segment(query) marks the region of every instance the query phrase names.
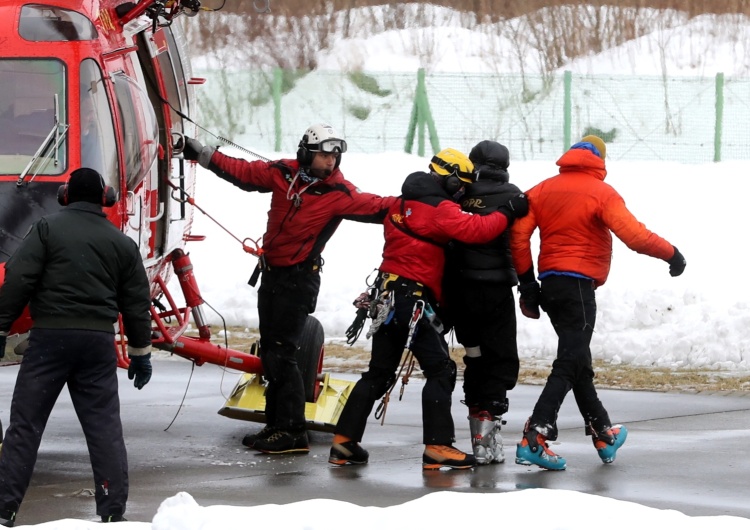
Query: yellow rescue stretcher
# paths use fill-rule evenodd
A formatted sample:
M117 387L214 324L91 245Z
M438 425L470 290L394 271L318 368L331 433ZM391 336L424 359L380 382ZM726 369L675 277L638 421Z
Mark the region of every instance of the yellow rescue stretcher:
M355 382L331 377L330 373L322 373L324 350L324 335L322 326L316 318L309 316L303 331L297 356L298 365L302 375L306 393L305 415L309 429L327 432L333 431ZM261 374L247 373L242 375L223 406L217 413L230 418L261 423L266 423L265 411L266 399L266 382ZM252 348L251 353L262 355L256 342Z

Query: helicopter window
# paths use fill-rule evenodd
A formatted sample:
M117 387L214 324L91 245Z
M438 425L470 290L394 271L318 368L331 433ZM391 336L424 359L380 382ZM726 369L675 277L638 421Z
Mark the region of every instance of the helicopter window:
M46 144L46 140L56 127L55 116L57 108L59 125L67 123L67 98L65 65L60 61L51 59L2 59L0 63L0 174L20 174L38 151ZM67 134L61 140L55 153L50 148L41 153L32 173L42 175L60 175L66 170ZM55 103L56 95L59 105Z
M124 141L127 189L134 190L141 182L149 172L156 159L158 147L158 131L156 117L147 94L137 83L122 72L118 72L113 75L116 96L119 110Z
M178 91L178 81L174 67L178 65L173 63L172 59L168 53L161 53L156 56L159 63L168 102L169 102L172 130L178 132L183 132L182 119L178 113L181 112L182 100ZM167 28L162 29L167 36L167 42L170 42L170 33Z
M21 37L27 40L36 42L93 40L97 38L98 34L94 24L85 16L77 12L62 8L38 4L23 5L19 25L19 33Z
M86 59L81 63L80 74L80 126L81 148L81 166L96 169L105 179L110 186L119 189L117 153L114 127L112 119L112 112L110 108L100 68L94 60Z
M182 110L185 114L190 114L187 79L192 78L192 71L186 73L186 68L190 68L190 63L184 64L182 59L188 55L185 49L186 38L180 25L172 25L166 29L167 41L172 59L174 68L174 73L181 104Z

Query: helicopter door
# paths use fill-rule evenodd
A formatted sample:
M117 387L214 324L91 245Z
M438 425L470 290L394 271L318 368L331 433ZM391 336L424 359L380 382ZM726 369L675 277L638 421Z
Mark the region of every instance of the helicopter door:
M174 31L179 38L179 26L160 27L156 32L143 32L139 34L138 57L146 82L146 89L157 117L160 145L167 146L167 152L171 153L171 147L181 135L195 136L195 126L182 117L190 113L190 105L184 69ZM160 251L167 253L176 248L180 248L184 243L184 235L189 226L190 216L185 202L176 200L178 192L172 190L168 180L181 189L189 188L184 176L184 163L182 159L174 159L165 158L159 160L159 174L166 176L159 179L158 188L159 201L164 213L153 226L155 246Z
M152 183L147 177L156 171L155 167L158 148L158 135L156 117L145 92L135 81L123 72L115 72L112 77L119 111L124 142L123 148L125 157L126 187L128 195L128 206L130 218L124 232L138 243L143 259L153 257L151 222L158 213L153 211L155 205L152 190Z
M193 88L188 80L192 79L191 63L187 58L187 40L180 25L174 24L163 29L169 53L159 55L165 86L170 86L167 91L170 96L170 114L172 123L170 144L174 142L174 135L179 134L195 138L197 131L195 124L189 119L196 106ZM168 235L168 244L171 249L184 245L184 234L188 232L192 221L193 210L184 200L178 203L173 197L170 212L169 225L172 229ZM195 176L195 168L181 157L173 159L171 166L171 178L175 184L192 196L194 192ZM179 105L171 104L175 100Z

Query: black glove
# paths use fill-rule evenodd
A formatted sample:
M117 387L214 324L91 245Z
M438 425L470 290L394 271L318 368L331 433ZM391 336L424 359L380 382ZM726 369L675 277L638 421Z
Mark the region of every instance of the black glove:
M140 390L149 382L152 374L151 355L149 352L148 354L130 357L130 364L128 370L128 378L131 380L135 379L134 386Z
M203 145L198 141L196 139L185 136L184 139L184 145L182 153L185 160L194 161L198 161L199 155L203 149Z
M7 340L7 336L5 335L0 335L0 359L2 359L5 355L6 344Z
M505 215L508 219L509 224L512 223L515 219L523 217L528 214L529 208L528 201L524 193L520 193L509 200L506 204L499 207L498 210Z
M518 290L520 294L519 304L522 314L528 318L536 319L540 319L540 285L535 279L533 282L525 283L519 285Z
M674 248L674 256L667 261L669 265L669 271L671 276L674 277L678 276L682 274L686 266L686 261L683 255L679 251L676 247L672 247Z

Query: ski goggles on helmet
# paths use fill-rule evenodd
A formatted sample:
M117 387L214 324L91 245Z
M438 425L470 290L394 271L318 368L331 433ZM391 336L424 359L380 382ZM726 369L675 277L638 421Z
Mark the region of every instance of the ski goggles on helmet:
M432 156L431 163L440 168L447 173L444 176L456 175L463 183L472 183L475 179L475 172L470 172L462 171L457 164L447 162L436 156Z
M347 151L347 143L344 139L328 138L317 144L308 144L307 149L312 152L335 153L343 153Z

